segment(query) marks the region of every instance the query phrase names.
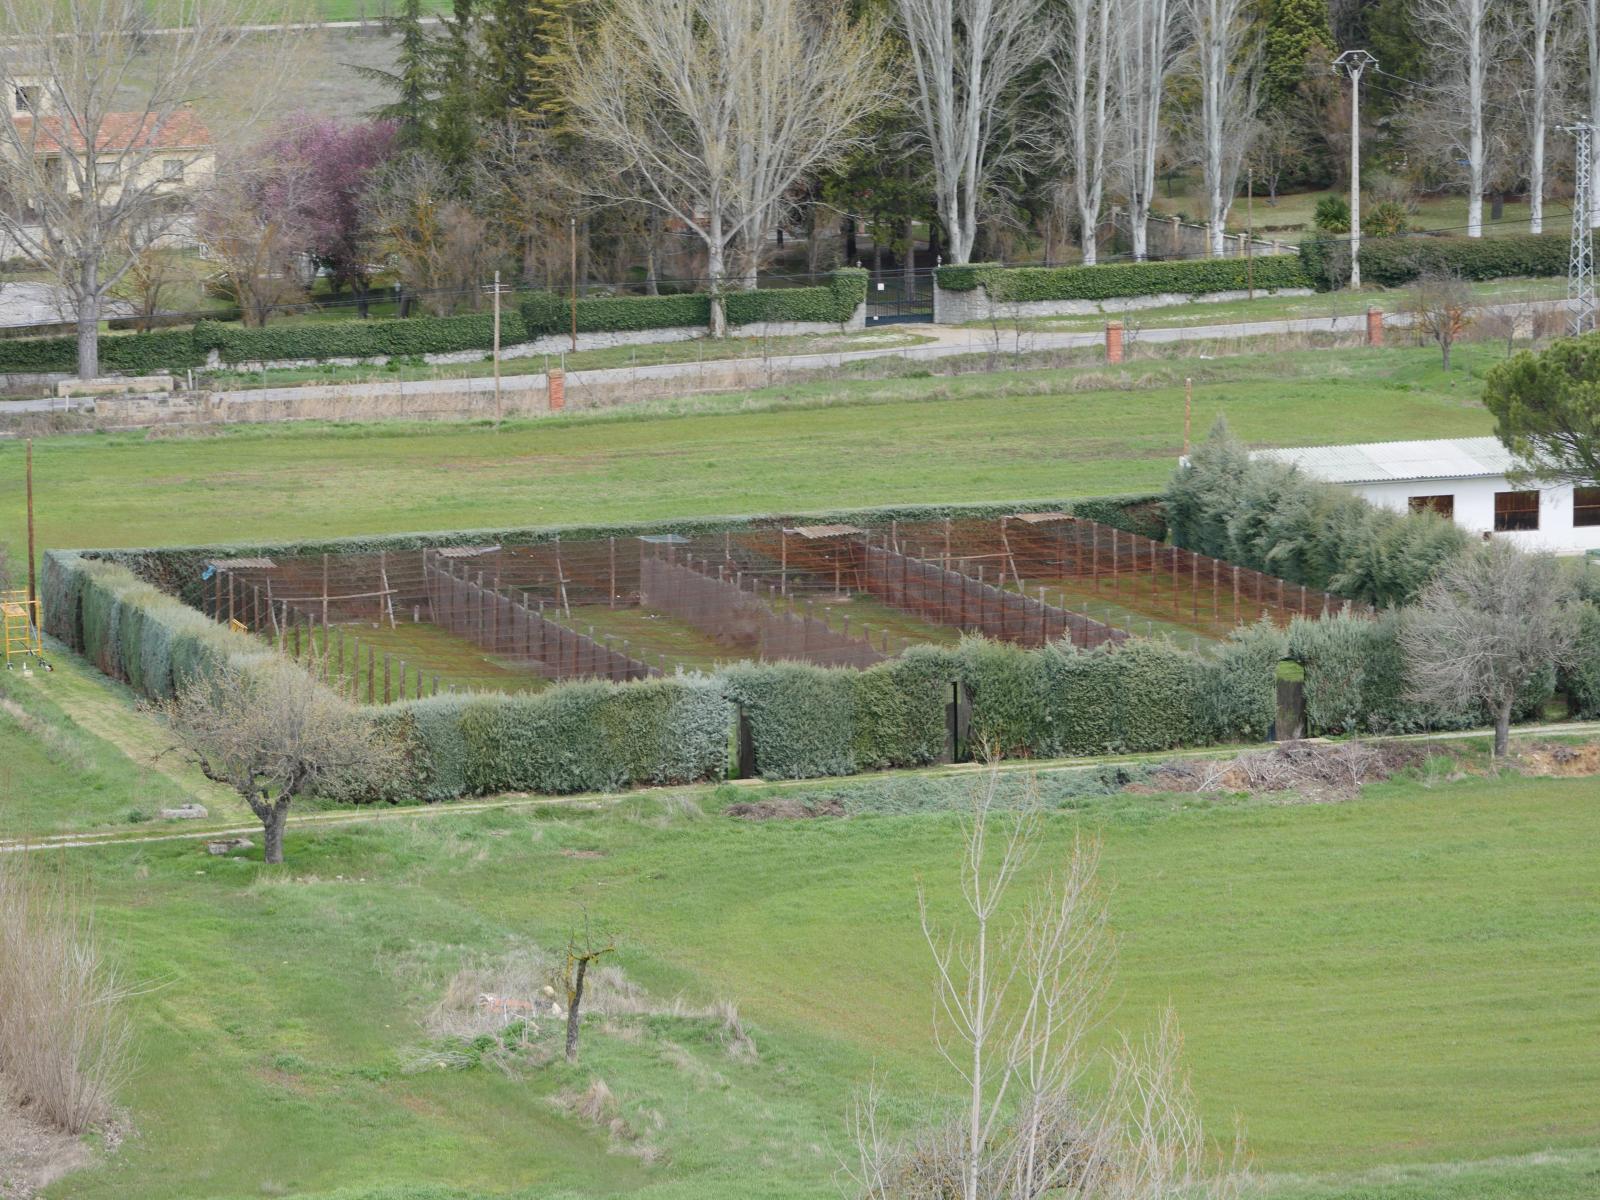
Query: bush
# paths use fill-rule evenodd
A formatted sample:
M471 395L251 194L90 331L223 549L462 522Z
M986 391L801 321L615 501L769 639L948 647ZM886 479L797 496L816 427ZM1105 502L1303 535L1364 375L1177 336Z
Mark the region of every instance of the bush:
M491 348L493 344L493 315L486 313L446 317L340 321L250 329L200 321L192 332L196 345L206 350L215 349L226 363L345 358L372 358L456 352ZM527 340L527 330L518 312L501 313L502 345Z
M699 680L663 679L623 684L584 682L567 684L536 695L479 695L461 708L456 723L463 741L465 786L468 792L535 791L549 793L614 790L637 785L693 782L725 775L731 710L714 685ZM455 736L441 720L427 752L431 769L450 763L455 747L446 740Z
M1350 491L1304 477L1290 466L1254 457L1219 424L1172 479L1166 494L1166 515L1176 545L1311 587L1379 605L1398 605L1410 601L1444 563L1468 546L1469 536L1454 523L1431 512L1404 514L1378 508Z
M651 297L601 297L580 299L577 303L577 328L579 332L631 331L680 327L706 327L709 323L709 298L702 293ZM520 312L525 327L531 337L564 333L570 329L572 316L569 298L546 292L527 296L521 301Z
M171 330L143 334L102 336L98 343L102 371L147 374L161 371L177 371L202 365L205 360L204 349L197 349L190 330ZM74 336L44 338L0 339L0 373L74 373L77 368L77 342Z
M1561 672L1559 685L1569 698L1573 718L1592 719L1600 715L1600 609L1592 600L1583 600L1579 606L1579 630L1575 648L1575 660Z
M1455 274L1471 282L1516 277L1547 277L1567 274L1571 244L1564 234L1510 235L1476 238L1415 234L1364 241L1360 250L1363 283L1389 287L1403 286L1426 274ZM1313 237L1301 242L1300 252L1304 275L1322 289L1344 287L1349 277L1348 245L1343 240Z
M1258 290L1311 287L1296 254L1258 256L1249 261L1238 257L1187 261L1135 263L1055 268L1006 268L992 263L937 268L935 275L940 288L964 293L983 286L992 301L1010 303L1081 300L1094 301L1168 293L1194 295L1246 289L1252 280Z
M1329 233L1346 234L1351 230L1351 208L1348 200L1340 195L1326 195L1319 200L1314 210L1313 223L1316 229Z

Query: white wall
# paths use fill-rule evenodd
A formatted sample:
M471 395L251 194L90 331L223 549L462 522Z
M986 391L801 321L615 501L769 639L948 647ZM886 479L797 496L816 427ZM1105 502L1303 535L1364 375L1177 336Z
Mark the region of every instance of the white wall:
M1385 483L1354 484L1349 486L1374 504L1401 512L1407 511L1410 496L1454 495L1454 521L1475 535L1494 530L1494 494L1500 491L1516 490L1502 476L1465 479L1443 479ZM1500 532L1493 535L1530 550L1545 550L1560 554L1578 554L1590 549L1600 549L1600 526L1573 527L1573 488L1566 485L1541 489L1538 530Z

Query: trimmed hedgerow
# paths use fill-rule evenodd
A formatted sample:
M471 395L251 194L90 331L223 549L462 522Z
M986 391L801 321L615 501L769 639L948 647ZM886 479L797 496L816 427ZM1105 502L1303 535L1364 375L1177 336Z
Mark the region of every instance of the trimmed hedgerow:
M750 723L758 773L768 778L802 778L855 773L856 671L843 668L827 668L798 663L755 664L746 662L726 669L717 677L724 694L741 708Z
M707 327L710 318L709 299L705 294L632 297L600 297L580 299L577 303L577 328L579 332L632 331L680 327ZM569 299L554 293L540 292L524 297L520 303L521 318L530 336L566 333L571 327L572 314Z
M735 326L764 322L806 322L843 324L851 319L858 305L865 301L869 272L860 269L844 268L834 272L826 286L766 289L727 293L725 307L729 324Z
M963 292L983 287L992 301L1016 303L1081 300L1094 301L1169 293L1195 295L1246 289L1251 286L1263 290L1311 287L1312 283L1303 270L1301 257L1294 254L1257 256L1251 260L1230 258L1050 268L1008 268L995 264L972 264L936 268L937 285L945 290Z
M447 317L362 320L247 328L200 321L193 332L195 344L205 350L215 349L225 363L344 358L376 358L491 349L493 342L493 315L481 313ZM501 314L501 344L510 344L527 340L527 331L518 312Z
M1401 286L1431 272L1450 272L1471 280L1565 275L1569 266L1570 244L1566 234L1522 234L1475 238L1429 235L1413 235L1363 240L1360 255L1363 282L1388 287ZM1349 248L1343 239L1317 236L1305 239L1298 248L1304 276L1323 291L1345 286L1349 277Z
M480 695L460 711L459 726L465 747L465 785L468 792L485 793L518 790L558 793L619 789L634 785L694 782L726 774L730 709L716 687L702 680L662 679L623 684L596 682L573 683L531 696Z
M98 344L101 370L140 374L183 369L201 365L205 359L204 349L197 349L190 330L171 330L139 334L101 337ZM77 339L71 336L0 340L0 373L71 373L77 370Z
M1574 660L1562 670L1559 683L1570 703L1571 715L1578 718L1591 719L1600 715L1600 608L1590 600L1583 600L1579 606L1579 626Z
M954 699L954 683L959 677L959 665L955 654L939 646L912 646L898 658L857 673L853 684L854 700L853 760L857 771L924 765L938 760L947 750L947 707Z

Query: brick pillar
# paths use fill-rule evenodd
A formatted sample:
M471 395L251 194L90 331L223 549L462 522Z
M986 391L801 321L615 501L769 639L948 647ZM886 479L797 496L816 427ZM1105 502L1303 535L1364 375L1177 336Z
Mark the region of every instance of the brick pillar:
M564 371L560 369L553 369L548 372L547 379L548 410L553 413L561 411L564 407Z
M1123 323L1119 321L1111 321L1106 324L1105 331L1105 340L1106 362L1112 364L1120 363L1124 361L1123 342Z
M1381 347L1383 343L1383 311L1376 307L1369 307L1366 316L1366 342L1367 346Z

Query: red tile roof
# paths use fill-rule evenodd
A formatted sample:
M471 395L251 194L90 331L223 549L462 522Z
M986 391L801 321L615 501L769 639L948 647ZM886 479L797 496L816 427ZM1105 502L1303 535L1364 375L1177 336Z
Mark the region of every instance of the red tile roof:
M136 149L193 149L210 146L210 134L202 122L188 109L180 109L163 118L157 114L123 113L106 114L97 132L97 153L120 153ZM35 140L34 117L20 116L13 119L24 142L32 142L37 153L60 152L64 135L77 153L83 151L86 141L81 131L58 117L45 116L37 119L39 128Z

